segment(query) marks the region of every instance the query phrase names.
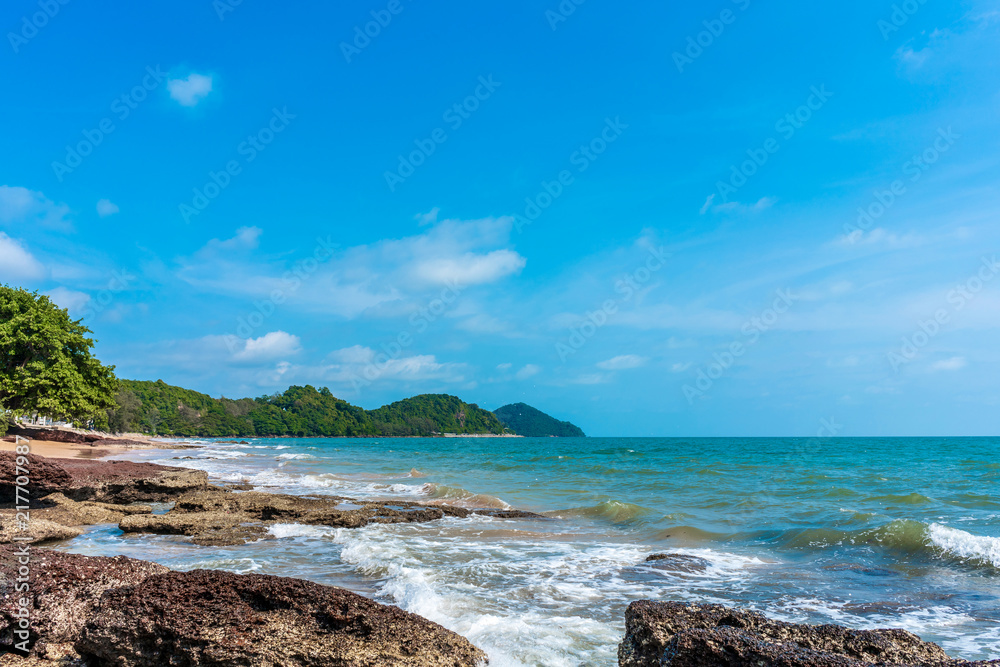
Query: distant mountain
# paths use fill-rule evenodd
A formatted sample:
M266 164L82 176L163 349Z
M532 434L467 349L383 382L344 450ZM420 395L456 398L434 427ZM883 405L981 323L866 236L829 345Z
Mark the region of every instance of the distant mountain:
M449 395L421 395L369 411L333 396L329 389L295 385L282 393L253 399L216 399L204 394L169 385L160 380L156 382L121 380L116 409L109 411L109 423L116 432L134 431L186 437L283 436L303 437L428 436L446 433L473 434L502 434L505 428L493 413Z
M504 406L493 412L502 424L516 434L528 437L546 437L550 436L565 437L585 437L584 432L578 427L569 422L558 420L525 403L517 403Z

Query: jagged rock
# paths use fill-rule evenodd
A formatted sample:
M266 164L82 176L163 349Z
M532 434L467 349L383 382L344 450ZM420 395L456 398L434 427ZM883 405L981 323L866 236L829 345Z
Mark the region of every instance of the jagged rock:
M644 562L655 568L685 573L704 572L711 564L708 560L694 556L682 554L670 553L663 553L649 555Z
M359 527L373 523L398 523L423 522L442 518L446 514L441 507L428 507L408 502L372 502L332 496L317 497L253 492L234 493L228 490L214 489L207 491L189 493L178 498L174 510L170 513L197 512L232 512L250 516L261 521L277 521L350 528Z
M93 461L72 459L60 463L72 477L72 482L68 488L59 490L72 500L81 501L94 501L117 504L127 504L139 502L167 502L188 491L209 488L207 473L202 471L144 463L125 461Z
M141 584L106 592L74 648L92 662L120 667L161 667L169 655L174 664L196 667L209 664L218 667L284 666L295 667L334 665L345 667L416 666L427 667L472 667L486 661L486 655L462 637L434 623L394 607L383 605L345 590L294 579L263 575L239 575L218 571L199 570L151 576Z
M27 455L28 491L33 506L38 507L41 497L58 492L75 501L95 501L116 504L128 504L138 502L164 502L188 491L209 488L207 473L201 471L137 462L64 459L55 460L35 455ZM10 506L15 502L15 485L18 474L16 453L4 451L0 453L0 504Z
M30 518L27 524L27 531L21 529L16 510L0 510L0 544L10 544L14 542L14 538L27 536L31 538L28 543L38 543L69 539L81 535L81 530L53 521L37 517L38 510L30 510Z
M84 624L104 592L110 589L137 584L153 574L168 572L166 567L152 563L119 556L114 558L82 556L32 547L30 552L31 584L28 593L15 591L15 569L18 565L17 547L5 545L0 547L0 636L0 650L9 650L21 639L13 634L18 600L24 595L30 596L32 611L29 642L35 660L44 658L66 664L61 660L74 658L65 647L78 639Z
M245 514L211 511L182 513L170 512L164 515L136 515L125 517L118 526L124 533L149 533L165 535L180 535L191 536L194 543L207 546L225 546L238 545L260 539L267 534L267 527L261 523L249 525L255 518Z
M626 635L618 649L619 667L761 667L868 667L875 664L894 665L980 665L1000 663L965 663L950 659L938 645L925 641L905 630L854 630L834 625L813 626L771 620L756 612L733 609L720 605L703 605L668 602L639 601L631 603L626 612Z
M13 451L0 451L0 504L10 506L28 499L33 506L37 506L39 499L43 496L68 488L72 481L70 473L61 465L50 459L33 454L24 455L23 460L27 461L27 466L18 466L17 461L22 456ZM27 477L27 483L24 487L27 492L27 496L22 492L19 497L16 488L16 481L19 476Z
M40 518L67 526L81 526L111 523L118 523L128 515L141 514L152 514L152 508L147 505L119 505L89 501L78 502L71 500L61 493L56 493L45 497L40 502L47 507L37 510L33 510L31 516Z

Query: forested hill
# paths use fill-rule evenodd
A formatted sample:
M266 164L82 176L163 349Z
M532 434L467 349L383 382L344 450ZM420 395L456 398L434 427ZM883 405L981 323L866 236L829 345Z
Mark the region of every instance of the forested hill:
M494 413L509 430L519 435L530 437L546 437L550 436L563 437L585 437L584 431L570 422L560 421L533 407L523 403L516 403L498 408Z
M309 437L316 436L428 436L441 433L500 434L505 429L494 414L450 395L421 395L369 411L337 398L326 388L292 386L283 393L252 399L215 399L207 395L166 384L161 380L156 382L121 380L116 408L108 412L112 430L190 437L281 436Z

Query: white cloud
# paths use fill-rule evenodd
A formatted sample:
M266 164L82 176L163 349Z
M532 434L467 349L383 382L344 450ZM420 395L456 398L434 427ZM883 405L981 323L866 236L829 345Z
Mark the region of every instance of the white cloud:
M716 196L714 193L709 195L703 205L699 211L699 215L704 215L711 207L712 203Z
M597 364L597 367L603 370L623 370L636 368L644 365L650 361L646 358L635 355L620 355Z
M963 357L952 357L952 358L935 362L931 367L931 371L955 371L960 370L966 366L968 361Z
M212 77L196 73L190 73L187 78L170 79L166 84L171 97L184 107L194 107L212 91L213 82Z
M497 370L504 372L509 370L513 367L511 363L503 363L496 366Z
M15 224L24 225L35 224L50 228L69 229L72 224L68 217L70 213L69 207L64 204L56 204L45 197L43 193L18 186L12 186L2 185L0 189L0 224Z
M119 213L120 211L119 207L108 199L102 199L97 202L96 210L99 216L103 218Z
M536 365L531 364L527 364L516 373L516 378L519 380L524 380L529 378L537 374L541 371L541 368Z
M461 257L444 257L420 263L415 267L415 275L420 279L429 283L442 285L456 284L462 287L494 282L511 274L519 273L526 264L525 258L511 250L497 250L484 255L467 253Z
M242 361L256 361L273 360L294 355L301 351L300 339L296 336L283 331L275 331L258 338L246 339L243 349L234 354L234 359Z
M60 307L69 310L71 314L80 312L89 302L91 298L90 295L83 292L73 291L63 287L57 287L47 293L51 300Z
M676 373L681 373L687 371L693 364L693 362L687 362L685 363L674 363L671 367L671 372Z
M203 290L260 299L280 290L288 300L289 307L351 318L364 314L374 317L407 317L438 299L445 300L450 310L457 298L468 299L466 289L499 281L521 270L525 264L524 258L508 247L513 219L504 217L469 221L447 220L436 222L416 235L395 239L382 240L372 244L340 248L330 236L289 252L274 252L266 259L234 255L233 250L251 251L259 245L260 229L253 227L242 228L233 239L209 241L202 249L179 261L178 278ZM504 324L493 320L468 321L468 327L507 328ZM310 262L311 269L295 272L301 262Z
M745 204L734 201L710 207L713 212L731 212L742 213L759 212L767 209L774 205L777 200L771 197L763 197L753 204ZM710 203L706 201L706 207Z
M9 280L29 280L42 278L45 274L45 268L21 243L0 231L0 279Z
M239 250L252 250L259 247L259 240L264 230L254 226L248 227L241 227L237 229L235 236L226 240L214 239L210 240L199 252L202 256L211 255L218 251L229 252Z
M319 367L316 374L321 381L339 383L356 389L358 384L364 386L382 381L419 381L436 380L451 383L465 382L465 364L438 362L434 355L417 355L408 357L392 358L387 354L365 346L356 345L337 350L329 354L326 360Z

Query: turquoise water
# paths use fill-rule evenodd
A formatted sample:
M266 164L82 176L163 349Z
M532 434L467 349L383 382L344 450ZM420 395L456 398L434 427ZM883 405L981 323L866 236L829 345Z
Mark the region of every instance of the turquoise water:
M849 439L513 439L451 438L443 439L255 439L247 445L209 443L197 450L134 452L125 457L204 469L216 480L247 481L262 490L527 509L546 515L543 520L453 519L418 525L373 526L358 530L289 525L273 526L270 539L238 547L197 547L178 537L125 536L114 526L95 527L61 548L88 554L124 554L157 561L178 569L209 567L297 576L350 588L427 617L466 636L490 653L492 665L614 665L626 604L637 599L708 601L751 607L785 620L838 623L856 627L902 627L941 644L955 657L982 659L1000 657L1000 439L907 438ZM703 567L679 571L644 564L647 554L679 553L704 559Z

